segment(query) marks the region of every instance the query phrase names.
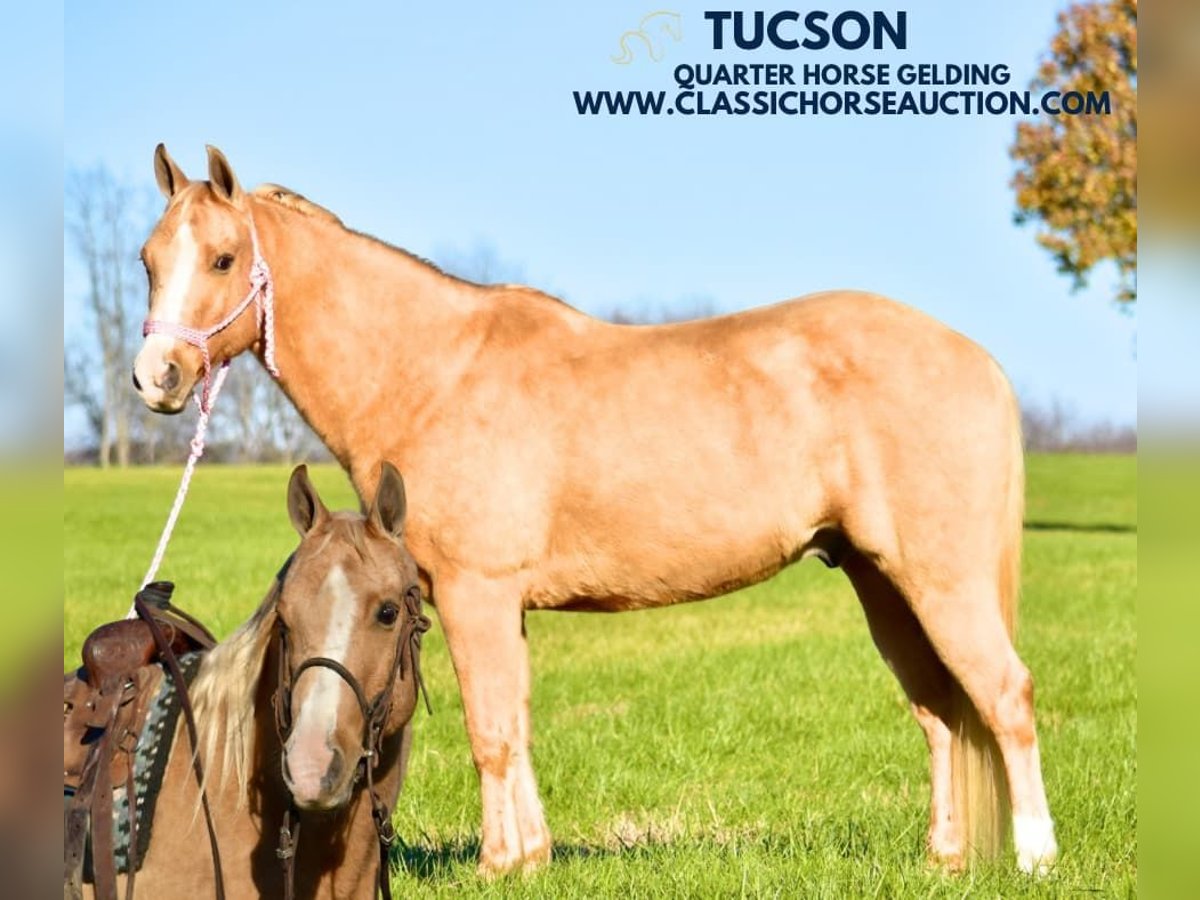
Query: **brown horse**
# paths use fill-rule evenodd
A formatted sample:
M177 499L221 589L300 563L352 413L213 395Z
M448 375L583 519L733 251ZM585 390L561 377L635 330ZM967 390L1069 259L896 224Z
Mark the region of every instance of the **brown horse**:
M288 499L290 516L303 540L254 616L205 656L190 690L200 730L200 751L220 855L226 897L284 897L284 868L277 856L285 813L297 840L293 883L296 897L375 898L378 877L385 877L368 783L387 810L393 807L404 777L419 679L416 675L419 635L429 623L419 616L418 568L401 541L405 510L403 484L393 467L386 466L369 513L327 512L302 467L293 472ZM150 847L133 882L138 897L213 896L214 868L188 742L180 726L155 802ZM368 758L367 713L351 682L355 681L367 699L384 698L377 706L380 737ZM119 877L117 893L124 893L125 876ZM277 722L275 702L285 709Z
M221 152L209 148L209 181L191 182L159 145L154 168L168 206L144 247L152 318L170 324L148 337L135 362L134 381L146 404L162 413L179 411L206 369L248 350L276 361L279 384L341 463L363 498L372 495L384 459L404 469L414 504L406 538L442 622L459 680L483 802L482 871L495 872L545 861L551 849L530 757L529 669L522 615L529 609L627 610L712 597L756 582L811 554L845 570L861 600L873 638L910 699L931 753L930 853L953 866L998 846L1004 801L1011 800L1018 864L1026 871L1044 871L1057 854L1035 738L1031 676L1013 648L1023 516L1023 461L1017 404L1002 371L982 348L919 312L877 296L838 291L704 321L644 328L603 323L529 287L473 285L341 224L338 218L302 198L284 202L277 187L246 193ZM259 251L274 275L275 321L245 311L214 332L243 303ZM208 333L200 342L179 339L181 325Z

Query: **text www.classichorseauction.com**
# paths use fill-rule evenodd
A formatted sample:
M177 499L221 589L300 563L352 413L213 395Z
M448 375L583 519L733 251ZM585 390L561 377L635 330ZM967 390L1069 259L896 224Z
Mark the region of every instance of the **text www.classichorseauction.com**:
M895 116L1064 115L1111 115L1110 93L1009 90L1011 75L1008 65L996 63L800 63L750 63L684 63L673 66L674 96L666 90L574 90L572 96L578 115L790 116L839 115ZM711 50L757 51L765 47L789 51L908 50L908 13L845 11L831 18L824 10L801 13L787 10L768 15L762 12L705 11L704 18L711 31ZM620 38L620 54L610 57L615 64L626 65L642 59L655 63L665 59L668 43L683 41L682 15L662 10L643 17L637 29L626 32Z

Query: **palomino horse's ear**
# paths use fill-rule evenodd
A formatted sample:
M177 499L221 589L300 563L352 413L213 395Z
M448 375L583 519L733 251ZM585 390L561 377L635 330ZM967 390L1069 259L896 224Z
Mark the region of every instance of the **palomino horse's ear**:
M288 511L292 523L302 538L318 523L328 515L327 510L309 479L306 465L296 466L291 476L288 489Z
M235 201L239 200L242 194L242 190L230 164L222 152L212 145L206 145L209 165L209 180L214 190L218 196L226 200Z
M169 200L184 187L189 184L189 180L172 158L168 154L163 143L159 143L155 149L154 160L155 175L158 186L163 195Z
M398 537L402 534L405 522L407 501L403 479L398 470L389 461L384 461L374 500L368 515L369 521L382 531Z

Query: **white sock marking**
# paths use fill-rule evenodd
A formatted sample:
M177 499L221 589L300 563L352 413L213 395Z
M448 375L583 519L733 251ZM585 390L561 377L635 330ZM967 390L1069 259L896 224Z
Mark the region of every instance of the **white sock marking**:
M1013 822L1014 845L1020 870L1026 873L1044 875L1053 866L1057 853L1053 822L1048 816L1015 815Z

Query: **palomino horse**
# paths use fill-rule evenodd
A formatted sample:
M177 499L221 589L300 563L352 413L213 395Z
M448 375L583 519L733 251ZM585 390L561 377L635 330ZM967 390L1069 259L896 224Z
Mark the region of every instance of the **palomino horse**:
M383 816L390 837L390 812L403 782L418 687L419 641L429 621L420 615L418 568L402 543L405 506L403 482L392 466L385 466L369 513L327 512L302 467L294 471L289 488L289 514L303 540L253 617L203 658L190 690L200 730L199 746L220 855L226 897L284 897L287 868L278 857L284 824L295 843L293 894L299 897L375 898L377 884L389 877L374 817ZM152 839L133 886L138 897L214 896L215 871L187 741L176 738L154 805ZM117 893L124 893L126 876L120 876Z
M371 497L383 459L404 470L414 506L405 537L444 628L459 682L482 792L484 873L539 864L552 851L530 757L529 667L522 615L530 609L625 610L709 598L764 579L810 554L845 570L860 598L873 638L909 697L930 749L932 797L928 844L932 856L954 867L975 853L996 851L1004 799L1010 800L1018 865L1027 872L1047 869L1057 854L1035 736L1032 679L1013 648L1023 516L1023 462L1017 403L1000 368L980 347L914 309L868 294L835 291L706 321L648 327L608 325L526 286L469 284L374 238L353 232L312 202L279 200L279 188L245 193L222 153L209 147L209 181L191 182L159 145L154 168L168 206L143 249L150 287L150 332L134 365L134 382L150 409L177 413L208 369L249 349L275 366L280 385L349 474L361 497ZM274 315L256 316L248 303L247 285L274 287ZM986 766L994 746L1003 765Z

